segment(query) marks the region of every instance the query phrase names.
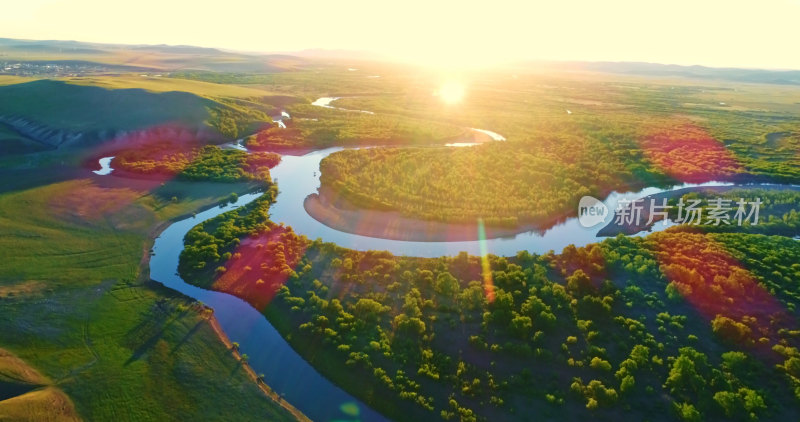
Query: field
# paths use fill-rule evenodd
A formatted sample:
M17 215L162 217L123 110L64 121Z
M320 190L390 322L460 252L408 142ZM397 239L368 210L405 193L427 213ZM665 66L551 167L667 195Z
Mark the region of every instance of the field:
M797 145L800 121L790 106L800 100L800 90L784 88L774 103L767 99L776 92L773 87L750 86L735 90L723 84L715 86L674 86L670 81L614 83L606 78L551 81L543 87L541 76L531 75L513 80L519 91L497 93L511 82L485 82L468 95L475 96L457 112L462 126L488 128L507 136L508 142L453 149L415 149L349 150L334 154L322 161L322 193L342 208L353 207L383 211L394 210L406 217L453 223L473 222L482 218L487 224L508 227L538 226L547 229L555 216L574 214L574 205L583 194L604 197L611 191L635 190L644 186L666 186L713 181L795 183L800 179ZM401 96L376 96L344 98L338 103L340 107L373 110L380 114L436 117L443 119L449 117L418 93ZM493 104L501 97L503 104Z
M59 388L52 386L52 381L46 378L15 356L4 350L0 349L0 401L0 418L18 420L37 420L74 421L78 420L72 402Z
M21 411L34 421L41 395L66 393L81 418L93 420L123 419L134 420L184 420L188 417L223 420L247 418L292 419L282 408L270 401L246 373L239 362L219 341L200 306L149 281L139 265L153 231L160 222L225 199L231 190L248 189L247 185L201 185L188 188L179 184L159 187L163 194L184 193L177 204L155 193L120 187L100 187L88 180L78 180L0 195L0 225L3 267L0 273L0 302L3 308L0 344L34 367L50 380L33 395L3 402L0 414L16 414L22 406L31 406Z

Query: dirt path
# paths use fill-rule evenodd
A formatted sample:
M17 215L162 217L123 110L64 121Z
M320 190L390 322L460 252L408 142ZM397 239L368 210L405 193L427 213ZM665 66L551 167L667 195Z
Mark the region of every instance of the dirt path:
M256 373L248 363L241 360L241 356L239 352L233 350L232 343L223 330L214 316L211 316L208 321L213 330L215 331L222 342L241 363L246 372L265 394L294 416L298 421L311 422L310 419L275 392L264 382L259 381L258 375Z

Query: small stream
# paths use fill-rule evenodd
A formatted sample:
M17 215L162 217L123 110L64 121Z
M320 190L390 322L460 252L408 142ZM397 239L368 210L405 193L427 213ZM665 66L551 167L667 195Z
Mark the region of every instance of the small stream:
M340 110L345 111L358 112L368 114L376 114L371 111L362 110L344 109L346 108L335 107L331 105L332 102L341 98L342 97L322 97L312 102L313 103L310 105L326 108Z
M99 159L99 165L102 167L98 170L94 170L93 173L99 175L108 175L112 173L114 169L110 165L112 161L115 157L113 155L108 157L103 157Z

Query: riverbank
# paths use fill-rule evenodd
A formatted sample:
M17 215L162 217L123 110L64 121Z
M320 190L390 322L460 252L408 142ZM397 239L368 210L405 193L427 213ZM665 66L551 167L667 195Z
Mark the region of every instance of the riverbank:
M553 216L540 223L531 223L508 227L488 225L484 227L484 235L479 234L479 223L448 223L439 221L425 220L405 216L398 212L369 209L356 206L327 188L321 187L318 193L311 194L304 201L303 205L307 214L317 221L338 231L365 236L390 240L432 242L451 242L512 237L520 233L529 232L541 234L549 228L567 219L567 214Z
M222 342L231 352L236 359L238 359L247 374L266 396L271 399L295 417L298 421L305 422L312 422L309 418L269 387L256 373L254 369L250 366L248 362L242 360L242 354L233 348L233 344L225 333L215 316L211 316L208 320L210 326Z
M225 332L217 318L212 314L207 319L209 325L219 340L230 352L232 356L240 362L243 369L248 376L267 397L292 415L297 421L307 422L312 420L278 394L263 381L259 381L257 373L247 362L242 360L241 352L234 350L232 342ZM202 212L219 206L219 204L209 204L192 213L187 213L159 223L148 234L147 242L143 246L143 254L140 262L139 283L155 283L162 285L164 284L150 277L150 266L151 252L156 239L170 226L174 223L193 216ZM250 192L254 192L259 189L251 189ZM183 294L177 291L176 294Z

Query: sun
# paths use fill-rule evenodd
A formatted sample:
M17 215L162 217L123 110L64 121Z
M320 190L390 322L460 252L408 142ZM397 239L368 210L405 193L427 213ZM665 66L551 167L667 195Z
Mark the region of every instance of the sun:
M447 104L455 104L461 102L465 94L465 90L463 85L457 82L453 81L449 81L444 84L440 88L438 92L438 96Z

